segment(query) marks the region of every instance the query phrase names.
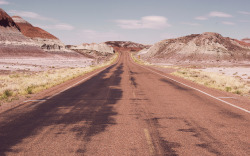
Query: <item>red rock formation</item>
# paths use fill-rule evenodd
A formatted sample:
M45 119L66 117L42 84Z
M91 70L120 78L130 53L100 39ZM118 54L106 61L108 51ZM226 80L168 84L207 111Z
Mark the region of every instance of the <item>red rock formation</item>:
M57 39L58 41L58 38L57 38L51 34L44 30L38 27L35 27L20 17L18 16L13 16L12 18L19 27L21 32L26 36L32 38L38 38L53 39Z
M33 57L31 56L38 57L44 57L49 56L42 49L37 46L35 46L34 42L29 38L25 36L20 32L20 28L19 27L9 15L2 9L0 9L0 57L12 57L10 58L19 57Z
M47 51L68 51L65 47L65 46L58 38L44 30L38 27L34 27L33 25L26 21L22 18L18 16L14 16L12 17L15 23L20 27L20 31L27 37L31 38L37 46L39 46L43 49Z

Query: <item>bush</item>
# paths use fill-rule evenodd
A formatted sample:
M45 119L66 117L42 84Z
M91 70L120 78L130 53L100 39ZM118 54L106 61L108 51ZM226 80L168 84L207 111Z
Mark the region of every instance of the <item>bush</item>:
M28 94L32 94L33 92L33 88L35 87L32 86L30 86L26 88L27 95Z
M9 96L10 98L13 94L14 93L10 90L9 89L5 90L0 98L1 99L8 99Z
M233 89L230 87L226 87L226 91L229 92Z

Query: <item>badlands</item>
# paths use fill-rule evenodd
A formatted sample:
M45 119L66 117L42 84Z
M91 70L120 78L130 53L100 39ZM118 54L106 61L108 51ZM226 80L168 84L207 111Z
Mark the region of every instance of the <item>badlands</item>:
M95 64L97 59L99 60L108 54L113 55L113 48L106 45L101 46L97 46L93 49L89 49L91 51L95 51L98 55L91 57L78 52L76 52L80 47L76 49L72 48L72 50L67 48L58 38L42 29L34 26L20 17L16 16L10 17L4 10L0 9L0 66L1 72L5 71L16 71L20 70L35 71L39 71L46 70L51 67L55 68L70 67L84 67L89 66ZM105 49L104 46L106 46L110 49ZM88 49L89 47L82 47L80 48L84 48ZM105 57L105 61L107 57Z
M104 43L87 45L86 44L78 46L65 46L57 37L38 27L35 27L21 17L17 16L10 17L3 9L0 9L0 105L4 103L12 101L21 98L30 94L36 93L59 84L96 69L108 65L114 60L116 56L112 47Z
M210 32L206 32L201 34L194 34L178 38L163 40L155 44L149 48L144 49L135 54L133 58L141 58L141 61L147 64L152 64L153 66L170 68L174 67L176 70L172 74L192 81L210 87L222 90L239 94L250 97L250 46L248 38L240 40L241 41L220 35L221 34Z

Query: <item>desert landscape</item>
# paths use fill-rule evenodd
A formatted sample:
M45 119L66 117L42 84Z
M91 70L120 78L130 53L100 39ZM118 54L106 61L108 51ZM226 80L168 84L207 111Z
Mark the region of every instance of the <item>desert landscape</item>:
M172 74L209 87L250 97L250 61L250 48L248 39L242 39L241 41L227 37L224 37L217 33L206 32L202 34L194 34L187 36L174 39L163 40L155 44L150 48L146 48L134 54L134 58L138 60L140 57L142 64L146 64L161 67L175 68L177 71L173 72Z
M88 72L106 65L110 60L114 59L114 51L112 47L105 44L106 43L96 44L91 44L91 46L84 46L85 44L77 46L66 46L57 38L39 27L35 27L20 17L16 16L10 17L4 10L0 9L0 83L0 98L1 104L8 103L17 100L23 96L36 93L45 89L49 88Z
M59 1L35 1L0 0L0 156L25 155L75 155L120 156L124 155L151 156L207 155L212 156L246 156L250 155L249 145L250 109L250 56L249 11L250 2L246 1L237 2L233 1L184 1L146 0L142 2L136 1L77 1L71 2L63 0Z

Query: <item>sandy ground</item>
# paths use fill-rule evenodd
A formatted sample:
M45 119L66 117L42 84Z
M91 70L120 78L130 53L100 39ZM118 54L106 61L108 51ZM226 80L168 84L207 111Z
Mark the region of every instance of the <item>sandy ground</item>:
M0 71L24 71L22 70L29 71L33 71L37 72L40 71L44 71L50 68L59 68L84 67L92 65L93 61L92 59L77 58L63 59L54 59L42 58L38 58L12 59L6 59L0 58Z
M206 68L202 69L202 71L209 72L211 72L223 74L230 76L237 77L241 77L243 80L250 81L250 67L213 67L211 68Z

